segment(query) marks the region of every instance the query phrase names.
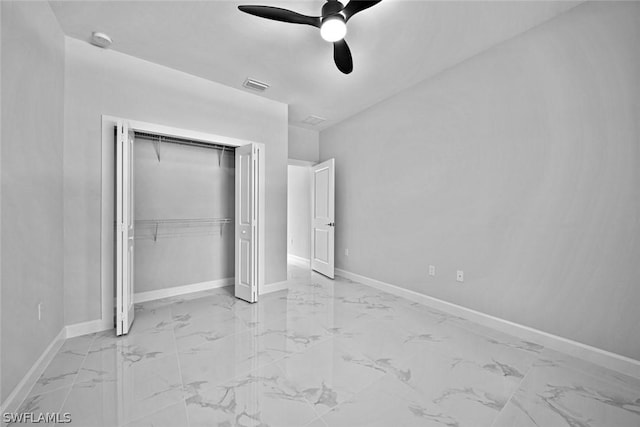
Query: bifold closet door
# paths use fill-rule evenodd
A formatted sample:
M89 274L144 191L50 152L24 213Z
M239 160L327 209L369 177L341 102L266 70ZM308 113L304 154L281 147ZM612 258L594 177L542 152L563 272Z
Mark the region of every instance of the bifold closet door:
M312 269L332 279L334 278L334 250L335 228L335 159L330 159L317 165L312 168L311 192L312 196L311 241L311 265Z
M264 150L263 144L254 143L236 148L235 155L235 273L235 296L249 302L257 302L260 288L264 285Z
M117 126L116 149L116 335L127 335L134 319L134 201L133 145L135 137L133 132L125 122L119 122Z

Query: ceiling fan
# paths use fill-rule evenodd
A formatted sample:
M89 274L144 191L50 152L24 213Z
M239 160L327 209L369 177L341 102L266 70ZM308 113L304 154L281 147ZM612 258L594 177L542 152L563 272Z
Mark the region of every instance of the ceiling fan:
M351 73L353 69L353 64L351 52L344 38L346 34L346 23L354 14L378 4L381 0L351 0L345 7L339 0L329 0L323 5L320 17L307 16L287 9L267 6L243 5L237 7L240 11L263 18L289 23L309 25L319 28L323 39L334 44L334 60L338 69L345 74Z

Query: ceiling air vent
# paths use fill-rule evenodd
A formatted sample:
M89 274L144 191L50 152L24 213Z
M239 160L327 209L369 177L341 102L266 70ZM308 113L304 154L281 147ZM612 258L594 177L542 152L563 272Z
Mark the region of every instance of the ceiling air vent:
M257 91L262 92L269 88L269 85L265 83L249 78L248 78L244 81L243 85L244 87Z
M303 122L302 123L310 125L315 126L327 120L323 118L317 116L311 115L301 121Z

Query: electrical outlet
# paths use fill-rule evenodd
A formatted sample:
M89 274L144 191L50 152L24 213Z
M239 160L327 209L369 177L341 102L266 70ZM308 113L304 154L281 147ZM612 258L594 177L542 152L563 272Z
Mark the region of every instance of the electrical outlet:
M462 270L458 270L456 276L456 280L459 282L464 282L464 272Z
M434 265L429 265L429 275L431 276L435 276L436 274L436 269Z
M40 303L42 302L38 303L38 320L40 321L42 318L42 303Z
M349 249L347 248L345 248L344 252L345 256L349 256Z

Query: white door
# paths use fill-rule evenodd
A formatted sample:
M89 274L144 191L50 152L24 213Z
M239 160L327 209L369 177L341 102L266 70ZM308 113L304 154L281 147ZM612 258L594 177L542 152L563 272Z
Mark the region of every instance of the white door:
M117 127L116 150L116 278L116 331L117 335L127 334L134 319L134 305L133 301L134 287L134 200L133 148L134 135L125 122L119 122Z
M320 273L333 279L334 277L334 248L335 226L335 210L334 201L335 193L334 189L335 175L335 159L330 159L313 167L311 184L312 188L312 217L311 226L312 230L311 237L311 265L312 269Z
M249 302L257 302L260 288L264 285L264 145L253 143L236 148L235 153L235 271L235 296Z

